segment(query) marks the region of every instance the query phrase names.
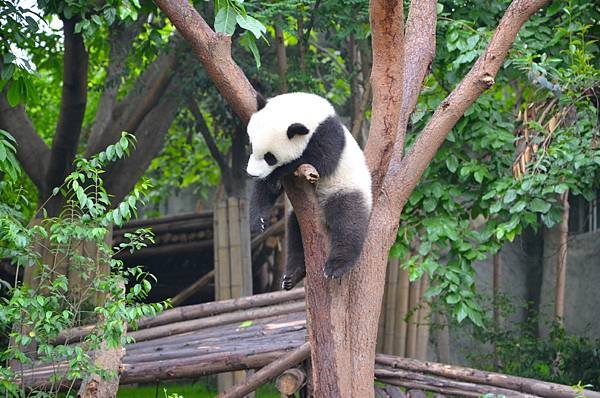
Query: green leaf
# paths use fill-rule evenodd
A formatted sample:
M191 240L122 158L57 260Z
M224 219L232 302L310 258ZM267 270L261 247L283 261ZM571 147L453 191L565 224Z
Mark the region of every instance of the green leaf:
M454 294L450 294L447 296L446 297L446 303L452 305L453 305L459 302L460 301L460 297L458 294Z
M542 213L546 213L550 210L551 206L551 203L542 200L538 198L534 198L529 204L528 209L535 212Z
M7 157L7 153L6 148L3 142L0 142L0 162L4 161Z
M214 25L216 33L222 33L226 35L231 36L235 32L236 22L236 13L234 9L227 4L226 6L220 9L215 17L215 21Z
M437 200L433 197L427 197L423 202L423 207L426 212L431 212L436 208L437 204Z
M246 32L240 38L239 43L245 48L252 53L256 64L257 68L260 68L261 66L260 54L254 37Z
M245 328L249 327L253 325L253 321L251 320L247 320L243 322L239 325L239 328Z
M266 32L266 27L259 21L249 15L245 15L237 14L236 17L237 24L242 28L250 32L254 35L257 40Z
M517 194L516 190L512 189L509 189L506 193L503 200L504 203L510 203L516 199Z
M7 93L7 98L8 102L11 107L14 107L20 103L22 99L20 89L20 80L14 80L10 86Z
M446 165L449 171L450 171L453 173L455 173L458 167L458 161L457 159L453 154L446 159Z

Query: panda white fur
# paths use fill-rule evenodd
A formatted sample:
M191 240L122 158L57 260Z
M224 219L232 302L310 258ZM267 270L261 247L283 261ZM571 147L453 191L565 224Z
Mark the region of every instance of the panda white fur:
M320 176L316 186L316 192L331 238L331 251L324 267L324 276L332 278L340 277L356 263L361 252L366 235L372 204L371 177L362 151L346 127L342 124L333 107L327 100L317 95L299 92L283 94L269 99L266 103L259 98L258 111L251 116L247 129L252 149L246 172L255 179L250 205L251 229L255 231L263 229L270 210L282 191L281 178L295 171L300 164L307 163L315 167ZM305 276L304 252L297 218L292 210L289 216L287 235L286 271L282 282L283 288L290 289Z

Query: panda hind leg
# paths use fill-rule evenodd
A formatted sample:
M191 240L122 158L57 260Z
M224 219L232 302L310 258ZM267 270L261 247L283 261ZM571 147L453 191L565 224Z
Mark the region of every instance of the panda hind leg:
M300 227L296 216L294 212L291 212L288 218L287 231L286 229L287 241L287 248L285 272L282 279L282 288L286 290L290 290L303 279L306 273L304 258L304 252L300 229Z
M368 208L364 200L364 196L360 191L334 194L325 204L324 211L326 224L329 230L331 237L331 250L328 258L325 264L324 273L325 277L330 278L339 278L351 269L359 259L368 230L369 212Z

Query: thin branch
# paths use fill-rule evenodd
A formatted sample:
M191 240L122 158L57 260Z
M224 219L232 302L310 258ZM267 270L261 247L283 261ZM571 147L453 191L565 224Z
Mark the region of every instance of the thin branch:
M230 168L224 156L219 150L202 114L196 102L193 98L188 98L187 104L190 111L194 117L196 122L195 127L196 131L201 133L211 154L221 169L221 173L225 175L230 173Z
M23 106L19 105L13 108L9 105L4 92L0 93L0 128L9 132L17 141L17 150L16 155L20 163L39 191L45 191L45 178L50 156L50 150L37 133Z
M66 19L63 21L64 39L64 52L63 83L60 113L52 145L49 164L46 176L47 180L47 190L60 185L72 164L79 141L83 119L86 107L87 93L88 54L85 48L82 35L74 31L76 20Z
M231 37L213 32L208 25L188 0L155 0L155 2L168 17L182 35L190 44L194 52L204 67L208 75L227 102L244 123L248 122L252 113L256 111L256 92L241 69L234 61L231 56Z
M412 146L404 159L398 163L390 163L389 171L384 183L384 190L389 196L394 209L401 209L435 154L444 141L449 132L464 113L486 89L493 85L496 74L503 63L513 42L520 28L530 16L546 4L549 0L516 0L511 3L499 24L485 52L480 56L466 76L452 92L444 99Z
M109 32L109 38L111 45L109 56L109 61L106 70L106 76L104 80L104 89L98 105L97 112L95 116L87 146L90 149L100 150L102 135L111 121L116 101L118 91L121 85L121 81L126 69L126 59L130 52L132 43L139 33L143 24L146 20L146 16L142 15L132 24L126 24L122 23L113 28Z

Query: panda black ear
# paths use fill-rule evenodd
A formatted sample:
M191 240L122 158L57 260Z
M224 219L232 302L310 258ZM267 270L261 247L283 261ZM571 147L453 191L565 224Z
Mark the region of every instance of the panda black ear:
M309 133L309 129L307 127L300 123L293 123L288 127L287 131L287 135L289 139L291 139L296 135L305 135Z
M256 92L257 110L258 111L260 111L262 109L266 106L267 100L258 92Z

